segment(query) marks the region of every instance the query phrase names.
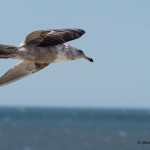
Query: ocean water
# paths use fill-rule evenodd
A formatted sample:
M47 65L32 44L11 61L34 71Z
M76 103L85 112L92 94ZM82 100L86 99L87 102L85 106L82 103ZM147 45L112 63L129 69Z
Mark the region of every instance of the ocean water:
M71 109L33 108L0 108L0 150L141 150L150 150L150 111L144 110L124 110L90 109Z

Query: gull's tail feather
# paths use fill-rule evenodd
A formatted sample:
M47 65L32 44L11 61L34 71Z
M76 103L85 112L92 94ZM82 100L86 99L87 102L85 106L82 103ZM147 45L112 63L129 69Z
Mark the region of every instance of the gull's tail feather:
M13 56L16 52L18 48L16 46L8 45L4 45L0 44L0 59L3 58L12 58Z

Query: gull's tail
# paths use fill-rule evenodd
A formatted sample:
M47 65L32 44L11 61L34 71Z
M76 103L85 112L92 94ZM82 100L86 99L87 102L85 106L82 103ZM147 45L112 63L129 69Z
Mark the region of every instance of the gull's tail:
M13 57L17 51L18 48L16 46L8 45L4 45L0 44L0 60L2 58L6 58L4 59L9 58L13 58Z

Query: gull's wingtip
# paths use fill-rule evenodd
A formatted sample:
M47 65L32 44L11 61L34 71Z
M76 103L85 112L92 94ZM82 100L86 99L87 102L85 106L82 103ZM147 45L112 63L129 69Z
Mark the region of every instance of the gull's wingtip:
M85 30L81 29L77 29L77 30L80 34L81 35L85 34L87 32Z
M85 30L81 29L79 29L82 34L85 34L87 32Z

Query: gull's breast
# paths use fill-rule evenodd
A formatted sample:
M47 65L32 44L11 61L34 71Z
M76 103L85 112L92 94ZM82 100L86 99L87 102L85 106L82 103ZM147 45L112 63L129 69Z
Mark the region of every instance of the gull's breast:
M19 48L19 56L21 59L33 61L39 63L52 63L59 62L67 60L66 56L66 52L64 51L63 46L59 45L58 46L42 47L38 47L34 45L26 45L24 46Z
M67 59L65 53L65 51L59 51L57 55L56 56L55 61L54 59L54 63L59 62L66 61Z

